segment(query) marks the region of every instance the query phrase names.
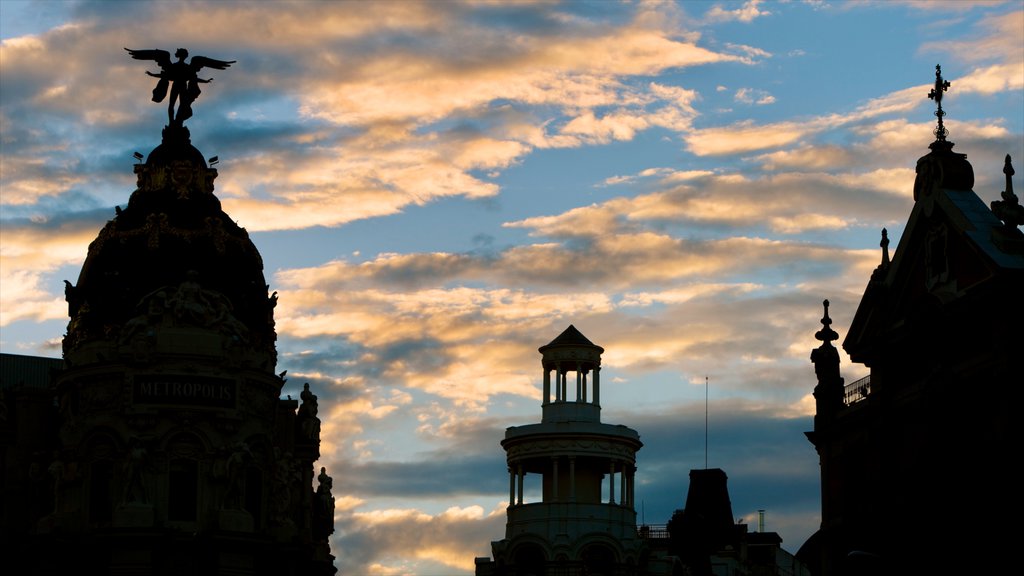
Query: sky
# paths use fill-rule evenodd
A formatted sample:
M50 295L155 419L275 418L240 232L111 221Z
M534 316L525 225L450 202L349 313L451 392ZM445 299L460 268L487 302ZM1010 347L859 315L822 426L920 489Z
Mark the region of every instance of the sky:
M289 372L283 393L296 397L306 381L318 396L322 424L321 464L333 477L337 506L332 548L340 574L464 576L503 534L509 482L500 441L508 426L540 422L542 370L537 350L572 324L603 349L602 421L632 427L641 434L635 497L640 521L661 525L685 502L689 470L710 466L727 471L734 515L757 529L757 510L793 553L821 523L817 455L802 433L812 429L814 373L809 356L827 297L834 328L844 337L871 271L881 261L880 230L886 227L895 249L911 208L915 163L934 139L935 104L927 98L938 63L951 86L943 99L949 138L974 166L977 194L988 204L1004 190L1003 156L1024 159L1024 1L563 2L407 1L363 2L79 2L2 0L0 21L0 351L58 357L67 317L62 280L76 281L88 244L134 190L133 153L157 146L167 109L150 101L155 66L130 59L122 48L156 48L236 61L227 71L212 70L187 124L196 148L220 159L215 193L262 253L270 289L277 292L278 367ZM842 354L842 373L848 383L868 373Z

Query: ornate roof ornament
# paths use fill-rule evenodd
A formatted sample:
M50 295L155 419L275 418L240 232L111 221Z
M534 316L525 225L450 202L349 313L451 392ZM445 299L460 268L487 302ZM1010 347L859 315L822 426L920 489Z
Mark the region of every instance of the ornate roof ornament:
M964 154L952 152L954 144L946 139L948 132L944 126L943 119L945 113L942 107L943 94L952 84L942 78L941 65L936 65L935 84L927 96L936 102L937 109L934 114L939 119L935 131L936 139L928 147L932 152L919 159L916 171L917 175L914 188L914 200L918 201L931 196L933 192L939 189L958 190L972 190L974 182L973 169Z
M888 248L889 244L887 229L883 228L881 231L881 237L880 246L882 249L882 257L881 266L886 268L890 264L890 260Z
M823 301L824 313L823 317L821 321L823 328L815 333L815 338L827 345L831 345L831 342L837 340L839 336L830 326L833 321L829 316L828 309L830 304L828 299Z
M1014 193L1012 187L1012 177L1015 173L1011 163L1011 158L1008 153L1005 158L1003 173L1005 174L1006 186L1005 190L1001 194L1002 200L992 201L990 205L992 211L996 217L1003 221L1007 227L1016 227L1024 224L1024 206L1020 205L1018 197Z
M177 61L172 63L170 52L158 49L136 50L124 48L134 60L154 60L162 70L158 73L148 72L145 74L160 79L152 93L152 100L158 103L163 101L170 90L170 97L168 103L168 126L181 128L185 120L192 116L192 102L201 94L198 83L208 83L213 80L198 78L199 71L205 67L222 70L227 68L236 61L224 61L196 55L187 64L188 50L179 47L174 54ZM175 111L175 103L179 108Z
M938 119L937 126L934 133L939 141L944 141L948 133L943 124L943 119L945 112L943 111L941 102L943 97L943 93L948 90L951 85L949 81L944 80L941 74L941 66L936 64L936 78L934 86L927 96L936 102L937 109L935 115Z

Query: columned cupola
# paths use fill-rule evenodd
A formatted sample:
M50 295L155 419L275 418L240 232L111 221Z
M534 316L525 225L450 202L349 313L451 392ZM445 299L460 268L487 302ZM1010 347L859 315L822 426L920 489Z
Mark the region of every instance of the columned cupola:
M542 422L575 421L600 421L600 361L603 348L592 343L571 324L565 331L550 343L539 348L542 357L544 392ZM570 385L569 373L575 374L575 384Z
M509 499L505 540L491 543L495 560L477 559L477 574L541 574L557 567L559 574L633 574L642 556L643 541L637 537L634 490L637 451L643 446L636 431L625 426L600 422L600 361L603 348L594 344L571 324L562 334L538 350L542 355L543 383L542 422L508 428L501 444L506 451L509 477Z

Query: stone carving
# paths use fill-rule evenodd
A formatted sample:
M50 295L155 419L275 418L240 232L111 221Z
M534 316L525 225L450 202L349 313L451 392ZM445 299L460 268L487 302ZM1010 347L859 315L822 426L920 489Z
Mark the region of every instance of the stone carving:
M301 482L301 475L296 468L292 452L282 452L275 446L274 451L274 471L272 481L272 495L270 516L271 524L286 528L294 527L294 523L292 511L293 491Z
M1002 200L992 201L990 205L993 213L1008 227L1016 227L1024 225L1024 206L1021 205L1018 197L1014 194L1012 186L1012 177L1015 173L1011 163L1011 156L1006 154L1003 172L1005 174L1006 188L1001 194Z
M231 452L224 463L225 490L221 506L222 509L241 510L243 506L242 496L244 491L245 468L252 459L252 455L247 443L239 442Z
M65 480L65 465L59 453L55 452L52 460L47 469L52 485L52 494L53 508L52 512L56 514L60 511L60 494L62 485Z
M321 421L317 416L318 410L318 405L317 396L310 391L309 383L305 383L304 388L300 395L302 402L298 410L297 421L301 432L305 438L311 441L319 441L319 437Z
M335 499L332 494L333 480L326 472L326 467L322 467L317 478L319 483L314 501L313 518L313 539L325 539L334 532L333 524L335 505Z
M144 297L138 307L146 311L128 320L122 329L119 338L119 345L130 345L137 354L142 354L155 343L156 329L163 325L191 325L215 330L231 338L235 342L248 342L248 328L233 315L231 302L219 292L203 289L198 280L198 273L194 270L188 272L185 280L175 288L163 287Z
M205 67L221 70L226 69L236 61L224 61L196 55L187 64L188 52L185 48L178 48L173 56L178 60L172 63L170 53L159 49L135 50L124 48L134 60L154 60L161 68L160 73L145 72L149 75L159 79L151 97L154 102L162 102L170 89L170 97L168 103L168 124L181 126L185 120L192 116L192 103L202 93L198 85L202 83L208 83L213 80L198 78L198 72ZM174 107L178 103L177 114Z
M161 323L168 306L168 298L165 290L159 290L143 299L143 307L147 310L144 314L131 318L124 326L119 337L119 345L131 345L136 352L143 355L155 344L155 330Z
M123 466L124 487L122 493L121 504L145 504L149 502L143 472L148 460L148 455L147 451L138 438L134 437L130 441L129 448Z

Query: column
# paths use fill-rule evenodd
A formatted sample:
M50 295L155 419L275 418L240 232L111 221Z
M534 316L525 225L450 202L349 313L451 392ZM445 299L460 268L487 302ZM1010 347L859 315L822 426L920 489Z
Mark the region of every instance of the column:
M519 505L523 504L523 493L524 479L525 473L523 469L522 464L518 464L518 497L517 502Z
M513 469L509 466L509 507L515 506L515 473Z
M576 400L577 402L581 401L582 395L582 371L581 367L579 363L577 363L576 368Z
M558 481L559 476L558 472L558 457L552 457L552 501L558 501L559 488Z
M569 456L569 475L570 489L569 498L570 502L576 502L575 487L575 456Z
M636 492L637 490L637 467L634 465L630 467L630 507L635 510L637 506Z
M615 465L614 461L610 461L609 487L609 492L610 496L609 500L609 504L615 504Z
M555 368L555 401L557 402L562 399L562 386L561 382L562 378L561 365L560 363L556 363Z
M561 383L561 397L562 401L567 401L567 370L562 372Z
M600 404L599 393L599 382L600 366L594 366L593 383L593 404L598 405Z
M550 403L550 369L546 366L544 366L543 385L543 404L546 405Z
M623 493L627 506L632 507L634 506L633 495L633 484L635 472L635 466L627 465L628 472L625 478L626 481Z
M624 505L628 505L627 484L627 466L624 462L620 474L620 504Z
M586 403L588 395L587 390L587 373L585 369L581 369L582 377L582 402Z

